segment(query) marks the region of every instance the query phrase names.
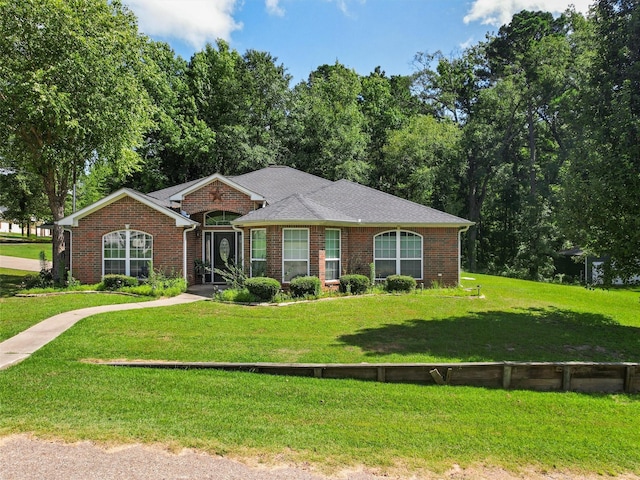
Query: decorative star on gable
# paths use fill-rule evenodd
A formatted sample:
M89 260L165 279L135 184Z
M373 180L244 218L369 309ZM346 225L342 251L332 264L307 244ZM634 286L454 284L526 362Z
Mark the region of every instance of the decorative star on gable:
M218 201L218 200L222 201L223 194L221 190L219 184L218 187L217 185L213 191L212 190L211 197L213 202Z

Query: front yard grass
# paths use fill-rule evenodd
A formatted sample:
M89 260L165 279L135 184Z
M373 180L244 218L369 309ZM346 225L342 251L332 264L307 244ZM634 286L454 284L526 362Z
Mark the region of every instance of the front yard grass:
M285 307L250 307L204 302L175 307L105 314L85 319L29 359L0 374L0 434L27 432L71 441L89 439L101 442L143 442L197 448L213 453L275 461L311 462L327 470L356 465L413 473L425 470L444 472L454 464L501 466L513 471L532 465L535 469L614 474L624 472L640 473L640 396L491 390L478 388L386 384L341 380L265 376L239 372L125 369L82 362L91 359L138 359L204 361L354 362L406 362L532 360L537 361L640 361L640 292L632 290L596 290L479 276L464 286L480 286L485 298L444 298L431 295L377 296L296 304Z
M51 263L52 255L52 247L51 243L19 243L15 244L11 243L0 243L0 255L30 259L39 260L40 258L40 252L44 252L47 260Z

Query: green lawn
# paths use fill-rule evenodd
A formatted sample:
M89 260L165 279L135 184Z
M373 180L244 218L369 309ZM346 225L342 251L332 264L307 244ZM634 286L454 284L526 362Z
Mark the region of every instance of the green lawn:
M19 292L24 276L33 274L34 272L0 268L0 342L7 339L45 319L63 312L100 305L148 301L149 297L136 297L105 293L101 294L84 294L80 293L37 297L15 297L14 294Z
M392 362L528 360L555 360L640 361L640 292L631 290L591 291L580 288L479 276L467 286L481 285L485 299L436 297L424 294L341 299L281 307L247 307L204 302L169 308L105 314L84 320L24 362L0 374L0 434L24 432L70 440L161 443L176 447L195 447L214 453L313 463L328 469L361 464L376 468L408 472L443 471L454 465L497 465L513 470L527 466L548 471L556 469L600 473L640 472L640 396L490 390L477 388L401 385L256 375L250 373L112 368L83 362L92 359L154 359L200 361Z
M44 250L47 261L51 261L52 257L52 248L51 243L19 243L15 244L9 243L0 243L0 255L39 260L40 258L40 252Z

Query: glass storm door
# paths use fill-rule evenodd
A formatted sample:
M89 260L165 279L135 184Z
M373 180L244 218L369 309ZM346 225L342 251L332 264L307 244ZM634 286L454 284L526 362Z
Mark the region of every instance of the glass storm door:
M214 271L216 269L227 270L227 264L232 264L236 262L237 236L235 232L210 232L204 232L204 259L212 268L212 272L205 274L205 283L225 283L225 279Z

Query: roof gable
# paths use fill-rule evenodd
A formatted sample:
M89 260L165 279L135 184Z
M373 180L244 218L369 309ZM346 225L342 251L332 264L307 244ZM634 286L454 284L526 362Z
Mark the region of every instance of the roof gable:
M252 201L265 201L265 198L261 195L228 178L216 173L210 176L184 185L188 185L183 189L169 195L168 200L173 201L181 201L188 195L216 181L223 183L230 187L235 189L249 196ZM163 191L155 192L156 195Z
M126 188L123 188L115 192L86 207L54 223L63 226L78 226L78 221L83 218L127 196L175 220L177 227L197 225L198 223L158 203L157 200L134 190Z

